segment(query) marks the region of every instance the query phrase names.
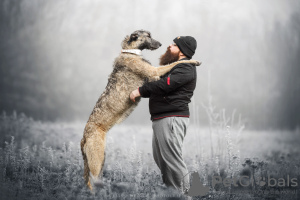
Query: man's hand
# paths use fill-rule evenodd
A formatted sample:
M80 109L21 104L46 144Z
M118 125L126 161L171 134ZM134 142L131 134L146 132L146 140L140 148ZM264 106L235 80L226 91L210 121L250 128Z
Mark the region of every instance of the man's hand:
M135 98L140 97L141 96L138 89L137 89L133 91L132 91L130 95L130 97L131 101L135 102Z

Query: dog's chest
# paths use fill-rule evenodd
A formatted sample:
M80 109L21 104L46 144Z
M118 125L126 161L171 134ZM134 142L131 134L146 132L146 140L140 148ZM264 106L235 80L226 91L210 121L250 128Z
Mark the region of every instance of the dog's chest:
M143 85L146 80L143 77L136 73L126 66L117 65L119 66L115 66L114 69L109 78L109 83L111 83L111 85L120 85L124 86L121 88L127 87L125 88L130 88L130 89L138 87Z

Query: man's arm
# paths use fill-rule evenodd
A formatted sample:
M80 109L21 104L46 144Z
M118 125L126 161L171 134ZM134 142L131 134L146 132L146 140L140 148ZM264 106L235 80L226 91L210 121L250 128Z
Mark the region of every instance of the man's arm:
M142 97L146 96L149 94L155 94L162 95L167 94L175 90L179 87L189 82L195 78L194 69L192 66L184 64L179 64L169 76L153 82L149 82L145 84L141 87L139 87L139 91Z
M195 77L194 70L192 66L185 64L179 64L169 76L153 82L149 82L140 87L136 90L133 91L130 95L131 100L134 101L135 98L140 96L145 97L149 97L151 93L152 94L156 94L163 95L171 92L175 90L179 87L194 79Z

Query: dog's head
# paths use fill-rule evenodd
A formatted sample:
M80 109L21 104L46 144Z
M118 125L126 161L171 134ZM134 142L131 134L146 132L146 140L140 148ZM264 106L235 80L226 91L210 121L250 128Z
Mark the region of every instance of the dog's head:
M122 43L122 48L125 49L138 49L143 50L145 49L154 50L160 47L161 45L161 43L151 37L151 33L148 31L142 30L138 30L134 32L129 36L126 36Z

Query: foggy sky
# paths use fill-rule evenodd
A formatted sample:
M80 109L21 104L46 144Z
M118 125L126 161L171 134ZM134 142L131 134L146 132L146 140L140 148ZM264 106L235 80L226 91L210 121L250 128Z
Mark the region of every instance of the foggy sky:
M294 128L300 125L300 58L300 1L292 0L282 1L278 0L212 1L207 0L169 1L147 0L108 1L91 0L87 1L75 0L70 1L66 0L40 1L36 0L2 0L0 4L1 11L0 24L1 28L0 37L0 73L1 86L0 110L10 113L14 110L40 120L61 120L65 121L78 120L86 121L96 102L106 86L108 77L112 70L113 61L121 51L121 42L125 36L140 28L150 31L153 37L162 43L162 47L155 51L144 51L142 55L154 65L158 67L158 59L175 37L179 36L190 35L196 38L198 47L193 58L203 62L197 70L198 75L197 86L193 98L194 104L190 106L191 111L198 107L200 124L207 125L207 116L201 104L207 105L209 94L217 110L225 108L229 117L234 110L242 116L247 126L251 128ZM144 98L138 107L124 123L149 123L148 100Z

